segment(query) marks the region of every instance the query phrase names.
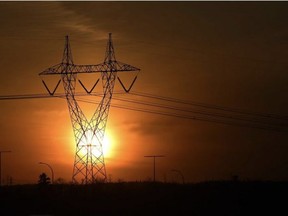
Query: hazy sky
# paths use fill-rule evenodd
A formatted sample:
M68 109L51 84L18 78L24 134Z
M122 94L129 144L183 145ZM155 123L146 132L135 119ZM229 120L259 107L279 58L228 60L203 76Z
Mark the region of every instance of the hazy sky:
M38 74L47 68L60 62L62 56L65 35L69 35L75 64L95 64L103 61L108 32L112 32L117 59L142 69L133 88L134 91L191 101L287 116L288 64L288 2L0 2L0 95L46 93ZM230 179L232 175L238 175L243 179L288 180L288 133L282 132L240 127L125 110L111 107L107 128L107 135L111 141L106 160L107 174L114 180L146 180L152 177L152 159L142 157L148 154L162 154L166 156L157 160L157 179L163 181L180 180L171 170L176 169L182 171L186 181L194 182L214 179ZM53 98L47 99L13 100L0 101L0 150L9 150L13 152L2 156L2 176L5 182L8 176L12 176L15 183L37 182L40 172L50 173L47 167L38 164L39 160L48 163L54 168L55 178L63 178L67 181L71 181L75 147L73 133L66 100ZM92 112L96 105L86 105L86 112ZM129 98L143 100L134 96L125 96ZM61 85L57 93L64 92ZM111 104L119 104L119 101L113 100ZM121 89L118 83L115 90Z

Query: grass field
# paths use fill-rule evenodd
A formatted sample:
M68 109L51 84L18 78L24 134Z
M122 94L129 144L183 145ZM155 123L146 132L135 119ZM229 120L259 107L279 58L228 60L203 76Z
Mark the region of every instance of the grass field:
M217 181L213 182L206 182L194 184L179 184L161 183L141 182L103 183L92 185L71 185L67 184L47 185L40 187L40 185L24 185L4 186L0 188L1 215L190 215L194 216L201 215L219 215L223 216L240 215L288 215L288 182L250 182Z

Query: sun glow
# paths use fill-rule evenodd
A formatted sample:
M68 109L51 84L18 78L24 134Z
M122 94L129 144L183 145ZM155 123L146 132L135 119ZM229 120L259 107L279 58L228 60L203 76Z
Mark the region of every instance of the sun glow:
M79 145L80 149L79 148L78 154L83 156L92 153L94 156L99 157L101 156L101 147L97 138L93 133L92 131L86 131L85 136L83 136L78 145ZM113 144L113 140L110 133L106 132L104 136L104 138L102 142L102 148L103 154L105 158L111 158L113 154L113 148L112 150Z
M105 157L110 158L113 156L113 151L114 141L111 135L111 133L105 133L104 140L103 139L103 144L102 149L103 147L103 153Z

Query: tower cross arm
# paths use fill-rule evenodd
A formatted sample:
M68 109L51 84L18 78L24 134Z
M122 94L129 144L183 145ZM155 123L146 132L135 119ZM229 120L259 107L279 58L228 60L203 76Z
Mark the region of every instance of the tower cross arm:
M132 66L128 64L117 61L115 61L117 69L118 72L125 71L140 71L140 69L136 67Z
M40 73L38 74L41 75L54 75L65 74L74 73L78 73L80 67L74 64L60 63L58 64L53 66L46 69Z
M62 63L55 65L46 69L43 71L38 74L40 75L51 75L60 74L63 69L63 63Z
M104 72L110 72L111 70L115 72L140 71L140 69L131 65L116 61L112 61L110 62L106 62L95 65L78 65L74 68L77 70L77 73L87 73Z
M109 72L111 69L111 64L110 64L106 62L100 64L94 65L80 65L61 63L48 68L40 73L38 74L41 75L51 75L75 73L90 73L105 72ZM140 71L140 69L131 65L116 61L111 63L114 65L113 70L113 71L118 72L131 71Z

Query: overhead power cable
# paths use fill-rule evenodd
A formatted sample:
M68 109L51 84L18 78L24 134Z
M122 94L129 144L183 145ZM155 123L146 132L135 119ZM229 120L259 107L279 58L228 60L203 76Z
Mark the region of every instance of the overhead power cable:
M271 122L271 119L261 119L250 116L248 116L238 115L234 116L230 113L225 113L213 112L205 110L190 108L177 107L169 105L160 104L148 102L132 99L127 99L118 97L114 97L114 100L118 100L121 101L126 102L143 105L172 110L175 111L186 112L196 114L200 114L205 116L216 117L224 118L229 119L241 121L246 121L254 123L266 124L278 126L287 126L288 128L288 121L286 122ZM269 122L266 121L268 120Z
M46 94L31 94L13 95L0 95L0 100L10 100L27 99L33 99L50 98L58 97L60 98L65 97L65 94L63 93L60 93L52 95ZM75 93L75 96L85 96L88 94L86 93ZM95 93L92 95L99 96L103 95L102 93L96 94Z
M287 130L288 122L285 116L266 113L259 113L247 111L215 105L199 103L172 98L137 92L129 94L136 96L144 97L150 99L156 99L163 102L169 102L169 104L157 103L134 99L129 99L117 96L114 97L115 100L140 106L143 106L139 107L116 104L110 105L113 107L130 110L155 114L181 118L198 120L218 123L248 127L272 130L281 130L279 131ZM0 96L0 100L30 99L45 98L51 98L56 97L61 98L65 98L65 94L54 94L53 96L45 94L5 95ZM207 109L209 110L204 110L187 107L182 107L171 105L171 102L183 105L190 105ZM94 100L81 99L78 101L97 104ZM86 96L86 93L78 93L74 96ZM93 96L99 96L103 94L92 93ZM276 120L281 120L281 122L272 122ZM116 92L118 95L122 92ZM236 113L238 115L232 115ZM156 108L156 110L151 108ZM146 108L142 107L146 106Z
M112 107L141 112L166 116L182 118L186 119L203 121L217 123L229 125L244 127L260 129L278 131L282 132L287 131L287 128L283 127L278 127L266 125L256 124L252 124L234 121L227 121L227 119L208 118L194 115L189 115L181 114L173 112L169 112L161 110L155 110L144 108L134 107L117 104L111 104ZM78 99L78 101L84 102L86 103L97 104L99 103L94 102L94 101L82 99Z
M130 94L137 96L145 97L148 98L155 99L177 103L183 104L196 106L211 109L216 109L218 110L232 112L242 114L257 116L270 118L281 119L281 120L286 119L288 120L288 116L284 116L280 115L267 113L257 112L253 112L241 109L234 108L215 105L210 104L202 103L191 101L184 100L168 97L159 96L151 94L138 92L130 92Z

